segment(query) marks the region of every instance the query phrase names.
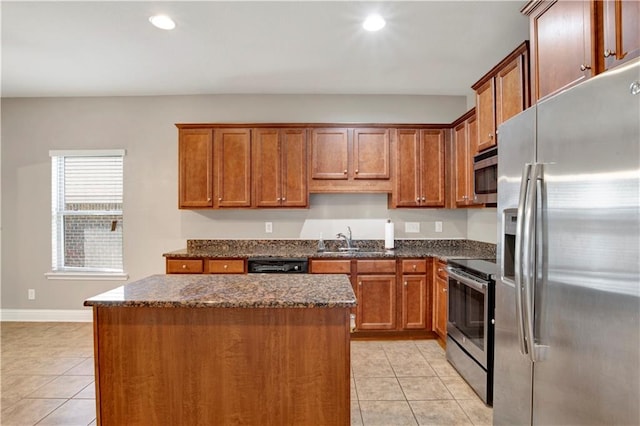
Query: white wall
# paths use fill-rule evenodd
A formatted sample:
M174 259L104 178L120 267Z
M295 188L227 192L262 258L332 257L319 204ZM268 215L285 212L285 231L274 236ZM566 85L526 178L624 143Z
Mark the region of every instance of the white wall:
M330 195L312 195L309 210L183 211L177 209L177 130L174 124L188 122L377 122L400 123L449 123L467 111L466 97L410 96L383 96L219 95L206 96L1 99L2 139L1 175L2 263L2 309L80 309L84 299L123 284L119 282L74 281L49 281L44 276L51 264L51 190L49 149L125 148L128 152L125 158L124 243L125 267L132 281L150 274L164 272L163 252L184 248L188 238L314 238L321 232L328 238L352 225L355 238L382 238L382 222L390 217L396 224L398 238L467 238L468 214L463 210L388 210L386 196L378 194ZM419 222L422 230L417 234L403 233L404 222ZM264 221L273 221L274 234L264 234ZM444 221L443 232L435 234L434 221ZM27 300L28 288L36 289L36 300Z
M490 243L497 244L497 208L485 208L483 209L469 209L467 213L468 214L467 231L467 238L471 240L481 241Z

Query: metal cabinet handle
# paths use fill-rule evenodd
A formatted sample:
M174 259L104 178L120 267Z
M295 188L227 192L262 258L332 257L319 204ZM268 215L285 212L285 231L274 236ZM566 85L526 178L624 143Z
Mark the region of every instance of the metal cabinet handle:
M609 50L611 49L606 49L604 52L604 57L607 58L610 56L614 56L616 54L615 51Z
M228 267L228 265L226 264L222 266L224 267L222 268L227 269Z
M361 281L358 283L360 287L361 285L362 287L362 282Z
M220 197L219 196L218 201L222 201L222 197Z
M423 196L421 199L421 201L425 201L426 199L427 198Z
M583 64L580 66L580 70L583 71L588 70L586 69L591 69L591 66Z
M211 197L209 197L208 196L207 201L211 201Z
M186 263L185 265L184 263L182 266L183 269L186 269L187 267Z
M488 137L490 138L488 139L493 139L494 137L495 136L491 133L489 133Z
M285 199L283 196L282 201L286 201L286 197Z
M406 281L404 281L404 286L408 286L408 282Z
M417 269L417 265L415 264L414 265L413 263L412 268L414 271Z
M447 292L447 288L443 288L442 292L443 290L443 293L445 293Z
M348 172L348 170L346 169L342 172L345 174L349 173Z
M359 172L359 171L357 168L355 171L355 174L358 174Z
M420 201L420 197L417 197L416 199L416 203L417 201L419 203Z

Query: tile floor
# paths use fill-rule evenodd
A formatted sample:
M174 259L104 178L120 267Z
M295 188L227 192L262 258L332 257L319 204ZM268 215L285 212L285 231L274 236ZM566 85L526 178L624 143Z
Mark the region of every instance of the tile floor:
M435 341L416 340L412 341L352 341L352 376L351 380L352 404L351 424L396 426L407 425L491 425L492 413L446 361L443 351ZM0 424L4 426L57 425L66 426L83 425L95 425L95 398L93 360L92 323L28 323L2 322L1 326L0 391Z

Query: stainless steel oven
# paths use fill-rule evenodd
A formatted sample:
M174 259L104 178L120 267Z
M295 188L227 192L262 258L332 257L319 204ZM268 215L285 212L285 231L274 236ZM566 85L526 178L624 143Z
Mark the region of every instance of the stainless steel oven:
M474 158L474 186L475 200L480 203L493 204L497 203L497 182L498 148L496 147L477 154Z
M485 260L471 259L461 259L459 260L450 260L448 266L448 290L447 359L458 370L461 375L487 404L492 404L493 348L493 323L495 278L496 264Z

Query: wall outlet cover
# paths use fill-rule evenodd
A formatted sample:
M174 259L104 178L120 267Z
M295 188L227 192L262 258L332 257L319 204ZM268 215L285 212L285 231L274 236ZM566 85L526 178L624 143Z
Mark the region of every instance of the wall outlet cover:
M443 232L443 222L441 221L436 221L435 224L435 232Z
M265 232L268 233L272 233L273 231L273 226L272 222L265 222Z
M408 233L419 233L420 231L420 223L418 222L406 222L405 225L405 232Z

